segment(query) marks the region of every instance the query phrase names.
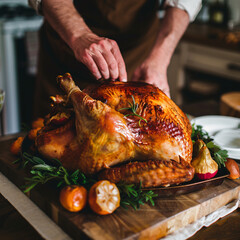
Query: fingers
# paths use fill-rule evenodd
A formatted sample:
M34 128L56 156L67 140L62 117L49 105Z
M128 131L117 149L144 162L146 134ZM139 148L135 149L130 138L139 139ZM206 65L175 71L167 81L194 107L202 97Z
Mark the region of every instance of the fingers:
M104 58L105 59L108 66L109 74L109 78L111 78L113 80L117 79L118 77L119 79L119 69L118 64L114 56L111 51L102 51L102 54Z
M98 79L102 78L102 76L96 64L88 50L85 50L82 56L82 61L90 71L96 79Z
M104 79L109 79L110 77L110 70L108 64L106 60L100 51L96 50L97 51L94 51L91 55L93 59L96 64L101 75Z
M160 89L170 98L170 91L167 79L167 77L166 73L162 74L162 73L155 72L146 67L141 66L137 68L133 74L131 81L139 81L154 85L154 86L159 88Z
M125 64L122 56L118 46L116 42L112 40L104 38L101 38L101 40L98 39L90 44L89 47L85 48L82 55L81 60L88 68L97 79L101 79L100 78L116 80L118 77L120 81L127 81L127 76Z
M123 59L122 55L118 46L116 42L115 41L111 41L112 47L113 45L112 50L113 56L114 56L116 60L118 65L119 75L119 80L125 82L127 81L127 75L125 63Z
M167 88L161 90L169 97L170 98L171 98L170 93L170 92L169 88L165 89Z

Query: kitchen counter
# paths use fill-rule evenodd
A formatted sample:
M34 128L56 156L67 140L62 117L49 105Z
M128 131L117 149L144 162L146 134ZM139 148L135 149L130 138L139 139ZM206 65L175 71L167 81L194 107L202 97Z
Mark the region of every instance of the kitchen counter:
M182 41L184 41L197 44L216 48L224 50L232 51L236 52L236 51L240 52L240 31L231 31L227 29L214 27L207 24L195 23L191 23L193 24L190 24L187 30L183 36Z

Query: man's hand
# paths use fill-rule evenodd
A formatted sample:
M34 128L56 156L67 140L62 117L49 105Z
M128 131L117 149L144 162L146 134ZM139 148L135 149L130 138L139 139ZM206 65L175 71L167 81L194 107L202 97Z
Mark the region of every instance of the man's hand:
M170 97L169 87L167 79L167 75L166 68L161 66L161 64L156 61L149 59L148 59L144 61L135 71L132 78L132 81L143 81L147 83L152 84L160 89L169 97Z
M167 80L167 69L171 58L175 48L179 40L186 29L189 22L189 17L187 13L183 10L176 8L167 8L164 18L161 23L157 39L148 57L135 71L133 76L132 81L143 81L154 85L160 88L164 93L170 97L169 88Z
M114 40L100 37L93 33L86 24L83 18L79 14L75 8L72 0L44 0L42 3L42 8L44 16L54 29L69 46L73 51L77 60L78 60L87 66L91 73L98 79L103 78L116 80L118 77L120 81L127 81L127 76L125 64L117 44Z
M118 78L121 81L127 81L127 76L125 64L117 43L113 40L106 38L100 37L90 31L86 32L79 37L75 39L71 45L75 55L76 59L86 65L90 71L95 77L97 79L103 78L106 79L110 79L114 80Z

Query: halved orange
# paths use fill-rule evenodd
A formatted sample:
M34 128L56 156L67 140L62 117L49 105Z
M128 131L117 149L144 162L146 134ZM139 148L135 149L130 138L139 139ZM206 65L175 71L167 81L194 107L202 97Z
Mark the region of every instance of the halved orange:
M101 180L96 183L90 188L89 195L88 199L89 205L94 212L101 215L105 215L110 214L116 210L120 205L120 194L118 189L116 185L106 180Z

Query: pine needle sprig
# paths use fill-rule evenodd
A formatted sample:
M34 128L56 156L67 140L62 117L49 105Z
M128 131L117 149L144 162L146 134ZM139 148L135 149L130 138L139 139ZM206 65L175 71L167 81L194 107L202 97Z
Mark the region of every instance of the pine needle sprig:
M145 203L150 202L152 205L153 207L155 204L153 198L157 197L159 195L150 190L148 191L143 191L141 185L141 181L139 185L132 184L118 183L117 186L120 192L121 200L121 206L125 208L126 208L129 206L130 206L136 210L141 206L139 205L144 205Z
M140 118L138 123L139 123L140 128L141 126L141 121L145 121L147 124L147 120L138 114L137 115L138 104L136 104L135 100L133 95L131 95L133 102L131 103L132 102L127 102L129 103L129 107L125 108L118 109L120 110L118 111L124 110L128 110L132 112L132 113L124 115L125 117L132 116L136 116Z

